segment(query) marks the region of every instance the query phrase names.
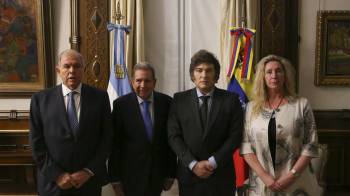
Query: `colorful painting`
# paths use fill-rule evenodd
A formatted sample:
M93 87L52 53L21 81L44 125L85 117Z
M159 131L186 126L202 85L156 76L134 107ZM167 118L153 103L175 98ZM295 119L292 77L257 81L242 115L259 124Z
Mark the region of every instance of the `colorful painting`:
M328 50L327 60L326 75L350 75L350 21L346 22L347 21L330 21L328 25L328 37L327 52Z
M35 20L36 13L35 12L33 0L16 1L14 0L1 0L0 3L0 82L34 82L38 81L38 58Z
M317 85L350 85L350 11L319 11L318 14L317 28L316 49L315 83Z
M45 25L46 20L44 12L49 12L50 10L43 11L49 6L50 1L44 0L0 0L0 95L3 96L11 95L13 93L20 95L22 91L27 94L47 87L47 80L53 75L47 72L48 70L46 65L48 62L51 53L44 50L48 43L45 42L45 37L51 37L50 31L46 32L47 27Z

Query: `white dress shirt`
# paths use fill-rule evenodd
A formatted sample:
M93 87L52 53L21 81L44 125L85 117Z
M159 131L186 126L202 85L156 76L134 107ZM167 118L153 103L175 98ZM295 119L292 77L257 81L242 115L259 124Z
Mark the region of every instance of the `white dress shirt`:
M67 87L67 86L62 83L62 91L64 99L65 107L67 111L68 104L67 106L68 100L68 94L73 91L76 92L73 96L75 103L76 112L78 121L79 122L80 113L80 109L81 103L80 105L81 93L82 84L80 83L76 89L72 90Z

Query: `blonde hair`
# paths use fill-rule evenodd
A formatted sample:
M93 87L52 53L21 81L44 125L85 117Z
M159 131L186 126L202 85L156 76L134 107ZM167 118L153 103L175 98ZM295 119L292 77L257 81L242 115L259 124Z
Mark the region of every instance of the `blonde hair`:
M288 60L282 57L275 55L268 55L260 60L256 66L255 80L253 86L253 93L252 100L254 101L253 110L253 116L258 115L262 110L265 103L268 99L267 88L265 81L265 68L266 64L273 61L278 62L282 66L284 73L284 77L283 92L285 97L290 101L294 100L296 98L295 87L295 73L294 68Z

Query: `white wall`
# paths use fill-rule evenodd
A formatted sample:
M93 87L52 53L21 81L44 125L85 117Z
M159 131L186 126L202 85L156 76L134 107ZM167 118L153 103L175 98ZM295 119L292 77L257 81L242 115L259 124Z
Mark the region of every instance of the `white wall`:
M146 59L155 65L157 70L157 90L164 92L170 95L177 91L184 90L192 87L188 73L188 68L191 56L199 49L204 48L218 55L219 51L219 1L207 0L193 0L189 1L181 0L176 1L168 0L154 0L150 1L144 1L145 25ZM317 10L350 10L350 4L348 0L309 0L305 1L300 1L300 33L301 39L299 53L299 59L300 79L299 83L300 95L309 98L314 109L349 109L350 91L350 87L315 87L314 82L315 54L316 26L316 16ZM69 48L70 25L69 0L53 0L53 25L54 47L53 47L55 58L62 49ZM0 110L8 110L12 109L25 110L29 110L29 99L0 99Z
M318 87L314 85L315 56L316 52L315 50L316 44L316 33L317 11L320 10L350 10L350 0L302 0L300 3L300 33L301 39L299 51L299 67L300 71L299 76L300 80L299 83L300 95L307 97L311 103L313 109L350 109L350 87Z
M176 1L170 0L154 0L150 1L144 1L145 38L145 46L146 60L153 64L156 69L156 75L158 80L156 89L172 96L174 92L185 90L193 87L192 83L189 76L189 69L190 59L193 54L200 49L206 49L219 56L219 6L220 1L215 0L180 0Z
M181 0L176 1L164 0L153 0L151 1L145 1L145 31L146 59L155 65L158 79L157 89L170 95L177 91L188 89L193 86L189 78L188 69L190 58L198 49L204 48L218 55L219 51L219 1L207 0L193 0L189 1ZM306 0L300 2L300 33L301 41L299 47L299 94L309 99L314 109L350 109L350 87L318 87L314 85L316 21L317 10L350 10L350 2L347 0Z

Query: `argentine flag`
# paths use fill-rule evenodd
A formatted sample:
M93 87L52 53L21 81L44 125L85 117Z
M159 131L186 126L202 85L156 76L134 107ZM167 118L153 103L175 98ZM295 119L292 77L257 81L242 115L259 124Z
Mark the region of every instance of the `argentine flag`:
M107 26L108 31L114 33L113 52L113 62L110 68L110 74L108 86L107 91L110 99L111 109L113 109L113 101L120 96L127 94L131 92L131 88L128 76L128 72L125 63L125 38L126 32L130 31L130 26L108 23Z

